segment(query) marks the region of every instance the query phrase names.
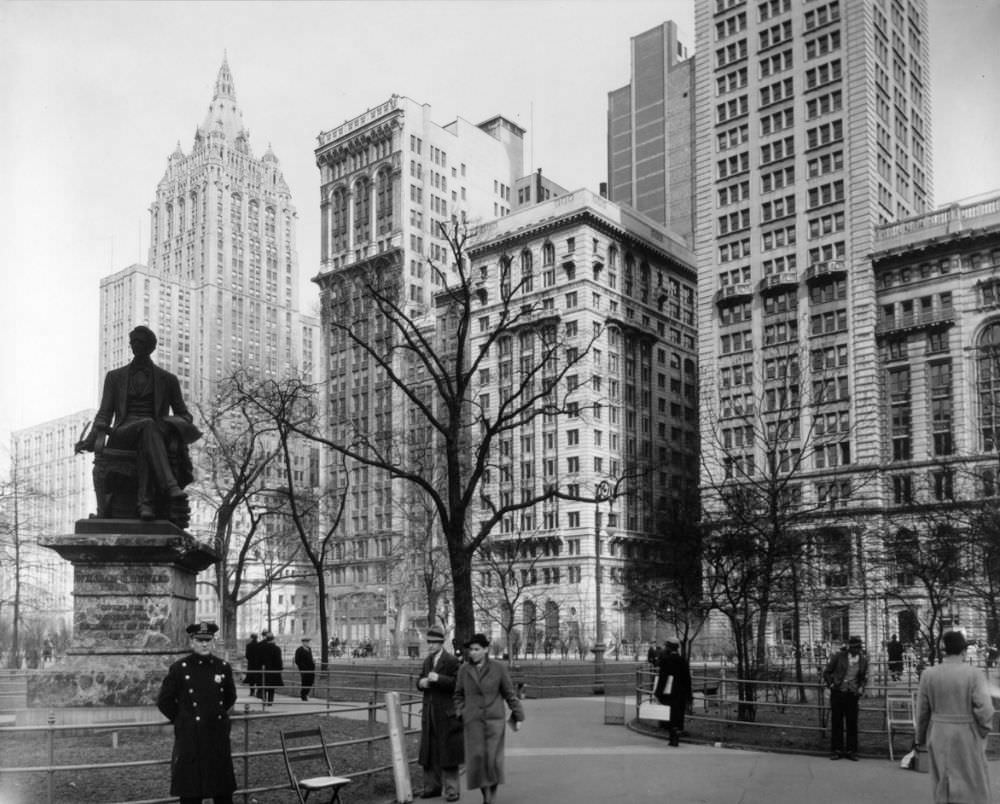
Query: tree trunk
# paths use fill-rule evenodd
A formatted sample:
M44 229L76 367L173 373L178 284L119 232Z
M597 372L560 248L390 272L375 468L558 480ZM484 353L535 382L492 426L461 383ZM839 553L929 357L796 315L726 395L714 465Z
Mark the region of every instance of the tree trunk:
M454 612L455 623L454 627L455 637L459 645L463 645L476 631L472 581L471 556L464 547L464 529L459 529L458 533L447 533L450 564L452 576Z

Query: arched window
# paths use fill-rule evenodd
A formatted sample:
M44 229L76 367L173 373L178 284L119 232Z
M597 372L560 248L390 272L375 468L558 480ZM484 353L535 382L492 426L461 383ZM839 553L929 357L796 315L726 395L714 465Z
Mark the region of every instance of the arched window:
M994 321L985 327L979 337L977 347L977 387L979 403L979 412L981 439L981 446L984 451L990 452L1000 448L1000 434L997 429L1000 425L1000 321Z
M523 293L529 293L533 291L533 262L531 250L526 249L520 253L521 287Z
M174 228L173 211L173 205L168 203L165 208L166 226L166 238L169 239L173 237Z
M542 252L543 256L543 265L546 266L553 265L555 261L555 246L550 242L546 242L543 246Z
M377 233L381 235L391 232L393 227L393 193L391 172L387 169L379 172L377 179L376 198L376 217Z
M354 242L356 246L366 243L371 237L370 215L371 211L371 182L366 179L361 179L354 185Z

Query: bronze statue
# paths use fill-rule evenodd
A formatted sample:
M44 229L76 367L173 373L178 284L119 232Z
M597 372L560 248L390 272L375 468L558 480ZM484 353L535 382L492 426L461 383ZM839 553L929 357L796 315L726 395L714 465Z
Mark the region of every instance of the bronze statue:
M138 326L129 334L130 344L134 357L129 365L107 372L100 405L89 433L83 435L76 445L75 452L90 451L95 452L94 479L99 518L168 519L183 528L187 526L190 514L184 487L193 479L187 445L201 437L184 402L177 377L154 364L150 357L156 346L156 336L148 327Z

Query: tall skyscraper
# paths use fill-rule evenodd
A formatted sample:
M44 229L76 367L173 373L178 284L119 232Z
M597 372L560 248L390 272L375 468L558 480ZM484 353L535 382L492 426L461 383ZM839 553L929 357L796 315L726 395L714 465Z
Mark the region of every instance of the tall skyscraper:
M134 264L100 281L100 375L131 360L127 334L138 324L149 325L159 337L154 361L178 376L189 408L210 401L220 382L242 367L265 378L283 378L297 372L309 382L317 381L320 356L318 320L300 313L295 208L278 160L269 146L261 157L253 153L228 62L224 59L217 76L212 98L187 155L179 145L169 157L150 209L150 243L148 265ZM273 626L276 633L301 633L303 623L316 624L314 605L301 612L282 603ZM190 532L211 542L214 511L194 494ZM264 627L264 594L240 612L239 633ZM199 586L199 617L218 617L215 596ZM248 578L262 577L261 566L248 567ZM281 599L295 599L295 595L281 588ZM238 514L236 532L247 529ZM304 454L296 459L308 464L310 457Z
M134 265L102 280L100 373L129 362L128 333L138 322L148 324L159 336L155 360L179 376L185 396L195 400L208 399L214 385L239 366L254 370L267 377L285 376L295 368L312 376L318 342L317 322L299 313L299 281L296 248L296 212L277 158L269 146L261 158L254 155L237 99L229 65L224 59L217 76L212 100L187 155L179 144L170 156L151 208L149 266Z
M688 58L687 49L679 40L676 24L670 21L631 38L631 79L629 84L609 93L608 116L608 194L612 201L632 207L684 239L690 249L693 243L694 221L694 61Z
M932 188L927 19L927 0L766 0L699 0L696 6L696 251L698 263L703 475L735 480L766 465L747 423L765 429L782 417L789 419L787 454L802 457L795 484L803 506L831 510L879 505L879 484L859 480L859 473L880 464L887 430L879 409L876 290L871 265L876 226L927 210ZM838 640L844 628L871 634L870 604L857 602L863 573L848 574L845 587L826 590L841 597L835 611L824 609L813 635Z
M321 290L328 422L332 437L343 442L358 432L381 437L415 420L403 392L386 381L373 359L351 344L345 333L330 325L342 304L353 317L365 302L358 283L372 270L388 271L399 286L402 306L413 321L424 320L432 333L434 322L433 294L442 287L442 275L428 266L432 263L447 274L454 260L438 225L460 219L473 223L506 216L516 203L513 189L523 170L523 129L499 115L476 126L460 118L442 126L433 121L430 107L396 94L383 103L319 135L316 156L321 182L321 270L316 280ZM351 466L348 505L343 518L350 559L333 568L334 625L339 638L352 641L371 639L384 646L394 635L398 644L426 602L417 597L411 577L405 589L390 582L389 570L399 552L399 539L424 526L420 511L408 502L413 496L410 486L370 467ZM367 325L371 338L392 338L391 328L373 311Z

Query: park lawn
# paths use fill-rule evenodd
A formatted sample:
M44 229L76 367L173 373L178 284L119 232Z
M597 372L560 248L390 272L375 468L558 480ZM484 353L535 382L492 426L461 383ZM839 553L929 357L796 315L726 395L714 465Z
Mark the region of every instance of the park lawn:
M55 765L121 763L153 759L168 760L163 765L55 773L53 801L68 804L125 802L169 797L169 762L173 741L172 727L165 725L119 730L117 748L112 747L110 730L85 734L79 730L57 733L54 745ZM250 752L278 749L278 755L251 758L248 770L250 788L277 785L288 788L287 775L280 752L278 731L321 726L328 743L367 737L370 729L367 722L323 715L297 715L292 717L252 718L247 723L246 738ZM48 784L44 773L6 774L0 780L0 800L6 804L34 804L47 801ZM384 740L374 744L371 758L366 744L331 748L331 757L336 773L349 774L368 767L391 764L388 743ZM29 767L46 764L48 755L47 735L38 733L18 735L16 742L4 736L3 766ZM356 779L349 787L351 802L390 801L394 791L391 771L378 773L373 779ZM283 804L297 801L290 789L255 794L250 800L263 804ZM231 737L234 754L242 752L244 744L244 722L238 719L233 724ZM238 757L234 761L238 788L244 788L244 761ZM418 734L407 738L407 754L415 757ZM375 735L385 735L386 724L375 724ZM419 773L417 769L415 785L419 790Z

